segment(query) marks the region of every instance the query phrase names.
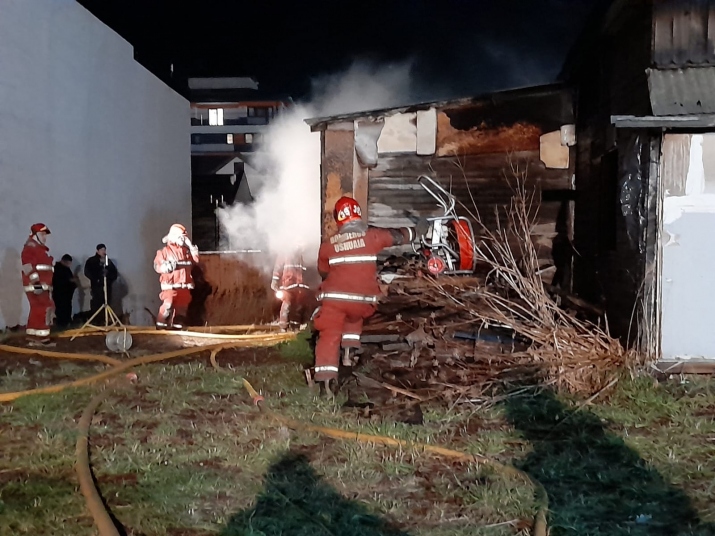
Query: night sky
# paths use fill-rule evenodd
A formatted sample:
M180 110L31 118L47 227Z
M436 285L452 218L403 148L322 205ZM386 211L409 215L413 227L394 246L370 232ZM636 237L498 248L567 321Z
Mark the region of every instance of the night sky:
M301 0L290 2L275 0L77 0L134 46L136 59L164 80L170 76L170 64L174 63L174 76L176 83L188 76L255 76L266 95L291 96L298 99L308 96L311 77L345 69L355 59L377 62L412 61L413 80L425 89L424 99L464 97L494 90L551 82L557 76L566 54L583 27L598 0Z

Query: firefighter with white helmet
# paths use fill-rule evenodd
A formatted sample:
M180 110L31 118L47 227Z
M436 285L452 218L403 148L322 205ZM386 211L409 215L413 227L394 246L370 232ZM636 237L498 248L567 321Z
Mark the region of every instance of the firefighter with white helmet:
M429 224L426 220L419 220L416 229L408 228L390 229L371 227L362 219L362 212L358 202L349 197L342 197L336 202L334 215L339 231L320 246L318 268L324 279L318 294L321 305L312 322L319 335L315 350L314 380L323 384L327 394L336 392L341 345L345 352L343 365L352 365L350 350L359 348L364 319L370 317L375 311L380 293L377 278L377 253L388 247L409 243L415 239L415 229L418 235L424 233Z
M156 322L157 329L182 329L191 299L191 291L194 287L192 269L199 261L198 248L192 244L187 234L186 228L180 224L173 224L168 233L162 240L167 246L157 251L154 261L154 269L160 276L161 289L160 298L162 302Z
M26 328L26 333L29 339L28 344L32 346L55 346L50 341L50 328L54 315L54 303L52 297L53 259L49 254L49 249L46 244L47 235L51 234L50 230L44 223L36 223L31 226L30 235L24 245L21 256L22 268L22 282L30 306L30 310Z

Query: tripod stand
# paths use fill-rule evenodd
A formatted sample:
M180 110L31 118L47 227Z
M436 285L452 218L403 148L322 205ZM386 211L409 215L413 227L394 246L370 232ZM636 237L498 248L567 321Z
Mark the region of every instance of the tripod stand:
M109 266L109 259L107 255L105 258L105 267L103 275L103 287L104 301L102 305L87 321L70 340L72 341L83 331L88 328L93 328L94 330L107 331L116 326L125 330L126 332L126 326L123 325L119 318L108 303L107 267ZM91 323L100 313L104 313L104 326L97 326Z

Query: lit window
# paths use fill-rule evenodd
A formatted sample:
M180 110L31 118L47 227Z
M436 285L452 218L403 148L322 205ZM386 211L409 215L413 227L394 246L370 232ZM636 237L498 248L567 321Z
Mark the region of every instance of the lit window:
M226 143L229 144L233 144L234 142L234 136L232 133L228 133L230 134L227 134L227 139Z
M245 142L248 144L253 143L253 134L246 134L245 137Z
M209 126L220 126L224 124L223 117L223 109L209 109Z

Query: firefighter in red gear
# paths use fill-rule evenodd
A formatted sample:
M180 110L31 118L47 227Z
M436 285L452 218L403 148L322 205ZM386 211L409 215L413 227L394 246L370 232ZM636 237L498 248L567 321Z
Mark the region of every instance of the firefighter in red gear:
M342 364L351 366L350 349L359 349L363 321L374 313L380 292L377 277L377 254L384 249L392 246L410 243L416 236L414 228L389 229L370 227L363 221L360 205L353 198L343 197L335 205L334 215L339 231L321 246L319 252L318 269L324 279L318 294L321 305L313 320L314 327L319 333L315 351L314 381L323 383L326 394L336 393L341 345L345 352ZM428 221L421 219L416 226L418 235L429 226Z
M271 289L275 292L276 298L282 301L279 319L279 325L283 333L288 329L291 312L300 308L302 304L304 291L309 288L304 282L304 273L306 269L303 263L301 248L291 254L279 256L276 260L272 276Z
M192 244L183 225L179 224L174 224L167 235L162 240L167 246L157 251L154 261L154 269L160 276L161 292L159 296L162 301L156 321L156 329L182 329L191 299L191 291L194 287L192 273L192 267L199 262L198 248Z
M49 335L54 313L54 303L52 297L53 259L49 254L49 249L46 245L47 235L51 234L49 229L45 224L37 223L31 226L30 234L23 248L21 256L22 268L22 281L30 306L30 310L26 330L29 346L41 346L50 347L55 345L50 342Z

